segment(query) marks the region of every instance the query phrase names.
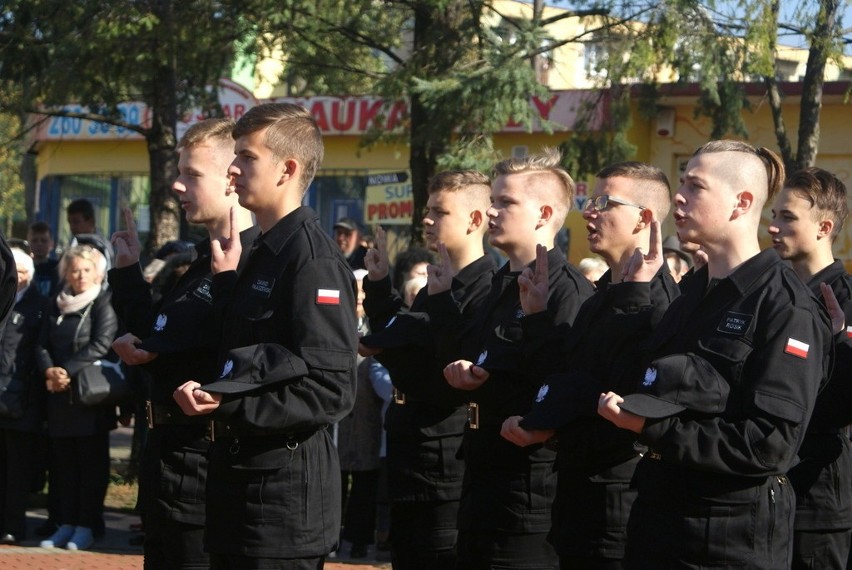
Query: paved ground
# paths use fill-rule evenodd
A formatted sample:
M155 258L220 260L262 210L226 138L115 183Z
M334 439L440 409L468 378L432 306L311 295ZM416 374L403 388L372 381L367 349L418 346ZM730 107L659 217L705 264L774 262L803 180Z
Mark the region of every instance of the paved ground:
M139 522L137 515L123 512L109 512L105 513L106 535L97 540L91 551L79 552L67 551L63 549L45 549L38 546L40 539L35 537L34 529L46 519L45 509L34 509L28 512L28 539L15 546L0 546L0 570L139 570L143 567L142 547L131 545L131 539L139 535L131 527ZM369 570L390 569L389 558L385 552L376 553L372 548L367 558L354 561L342 556L348 553L349 545L344 544L339 558L327 561L325 568L329 570ZM120 428L112 434L112 457L117 460L125 460L129 455L131 429Z

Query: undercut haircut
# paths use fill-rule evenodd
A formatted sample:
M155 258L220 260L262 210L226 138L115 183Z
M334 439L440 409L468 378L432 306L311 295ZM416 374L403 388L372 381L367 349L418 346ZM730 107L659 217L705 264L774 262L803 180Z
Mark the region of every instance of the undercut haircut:
M264 143L273 153L273 160L277 163L282 160L295 159L302 165L300 181L302 195L306 192L321 164L324 154L322 135L316 122L308 110L302 106L289 103L268 103L253 107L240 118L233 131L234 140L267 128Z
M760 160L766 171L767 183L765 201L771 200L781 190L785 175L784 163L776 153L764 147L755 147L743 141L731 140L718 140L708 142L700 147L694 152L693 157L703 154L726 152L739 152L755 156Z
M527 188L532 187L535 191L536 182L545 179L556 180L559 192L559 196L555 196L556 201L552 205L559 224L562 225L573 203L576 187L574 181L567 171L561 165L562 154L555 147L543 147L540 153L520 158L512 158L501 161L494 166L492 172L492 179L502 176L516 174L531 174L531 179L527 184ZM543 200L546 204L549 200Z
M226 146L229 142L233 148L233 134L235 123L232 119L226 118L214 118L201 121L191 126L185 133L181 139L177 147L177 151L205 144L209 141L214 141L217 145Z
M472 207L487 209L490 201L490 179L484 174L478 171L470 170L450 170L435 174L430 180L426 191L430 195L440 192L461 193Z
M632 189L634 201L640 205L650 209L654 214L656 220L661 221L667 216L671 208L671 190L669 180L662 170L652 165L636 161L625 161L612 164L605 167L596 174L597 178L602 180L610 178L621 177L635 181Z
M820 216L828 216L834 223L831 236L832 242L836 239L848 215L847 190L843 182L832 173L820 168L813 167L797 171L790 175L783 186L792 191L810 203L811 208L816 210Z

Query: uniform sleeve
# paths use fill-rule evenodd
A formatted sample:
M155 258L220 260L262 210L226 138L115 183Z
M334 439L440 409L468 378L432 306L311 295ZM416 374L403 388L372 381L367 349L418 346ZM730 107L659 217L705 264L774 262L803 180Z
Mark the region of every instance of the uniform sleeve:
M828 323L822 312L815 309L813 313L798 307L788 306L771 315L765 329L770 332L763 338L755 338L753 347L739 338L725 339L726 345L708 343L700 344L698 353L719 370L723 367L736 371L742 361L741 385L732 387L732 398L725 413L721 416L702 418L690 416L688 412L656 421L648 421L639 439L662 456L662 460L671 460L690 468L735 475L760 476L786 472L794 459L823 377L830 347ZM806 358L790 353L791 340L795 341L800 355L802 345L807 345Z
M152 287L144 278L141 268L138 263L126 267L109 269L108 278L112 295L112 306L123 328L140 338L145 338L149 331L150 325L149 321L153 307Z
M289 289L268 318L287 329L285 338L294 339L294 344L289 347L273 341L284 341L285 336L260 344L241 347L237 350L260 354L276 354L280 357L268 360L261 384L254 380L252 366L236 372L227 380L246 388L225 396L223 405L213 414L238 430L242 429L275 432L308 430L339 421L351 410L354 401L357 330L354 281L351 271L338 259L316 259L305 264L293 274L287 275ZM318 302L317 293L319 288L339 291L339 302L330 304ZM204 388L216 392L215 384Z
M372 281L366 276L362 282L365 294L364 309L369 319L371 330L376 331L383 329L393 316L404 307L403 299L392 286L390 277L386 276L385 278L377 281Z
M68 375L72 377L84 367L101 358L109 352L118 329L117 317L110 303L108 291L101 294L96 300L89 315L91 320L89 341L67 360L64 365Z

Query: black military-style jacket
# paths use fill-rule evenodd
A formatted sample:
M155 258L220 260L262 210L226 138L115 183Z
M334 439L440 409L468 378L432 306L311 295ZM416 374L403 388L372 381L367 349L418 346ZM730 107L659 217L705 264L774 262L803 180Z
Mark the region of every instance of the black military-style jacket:
M796 493L796 530L814 530L843 529L852 527L852 449L844 428L852 422L852 362L852 280L838 259L832 264L820 271L809 281L808 286L818 299L822 299L820 282L830 285L846 316L847 328L835 337L835 358L830 380L818 395L803 444L799 451L799 462L788 473Z
M173 399L173 391L188 380L209 381L216 371L219 336L211 292L212 283L210 241L206 238L194 247L194 260L171 289L157 303L153 300L151 284L145 281L139 264L109 270L108 277L112 293L112 304L123 326L143 341L140 348L157 353L157 358L141 366L149 375L148 393L153 404L182 417L182 423L159 425L156 421L143 454L140 476L140 499L147 517L155 522L159 517L202 526L205 519L205 485L209 442L206 437L208 417L187 418L183 416ZM254 227L241 231L240 238L243 246L242 265L259 229Z
M596 293L583 304L572 327L548 328L537 315L530 315L524 321L525 340L535 344L543 335L546 339L536 357L536 366L551 371L556 363L563 371L546 377L532 406L520 425L526 429L557 429L557 460L558 479L550 541L562 556L601 556L607 558L622 558L624 550L624 530L635 493L629 484L639 457L635 444L635 434L618 428L596 414L599 394L611 391L624 395L632 391L644 344L679 291L665 263L649 283L627 282L612 284L610 270L598 281Z
M552 471L555 452L539 444L522 448L500 437L501 424L507 417L527 412L541 385L524 342L522 321L526 318L521 307L517 279L519 272L511 272L507 264L496 273L488 296L478 311L469 329L461 335L459 358L470 360L490 373L490 377L480 388L466 393L466 397L478 406L478 428L465 430L463 452L466 464L465 487L460 510L460 528L495 528L512 532L544 532L550 528L550 505L555 487L555 477ZM548 253L550 292L546 313L554 324L573 322L583 302L592 295L593 289L588 280L566 261L563 253L553 248Z
M228 427L211 446L206 545L211 552L274 558L278 557L299 558L326 555L337 542L340 523L340 478L336 451L325 427L344 418L354 405L357 332L354 275L334 243L320 226L316 215L309 207L300 207L286 216L257 239L240 274L230 270L213 276L213 302L222 309L222 335L219 378L204 388L223 395L222 404L212 415Z
M772 569L785 566L789 549L789 523L794 507L793 493L784 475L795 462L818 391L830 365L832 336L827 314L804 284L773 250L766 250L746 261L727 277L708 283L708 267L701 268L682 288L682 295L674 301L656 329L651 342L650 360L672 354L695 354L709 363L730 387L725 409L720 415L686 411L660 419L647 419L638 439L650 448L636 470L638 492L628 526L627 564L675 563L693 568L722 565ZM653 381L653 376L636 381Z
M413 302L409 316L422 312L424 318L398 318L391 321L379 307L401 309L401 301L392 289L389 279L373 282L365 279L366 307L374 331L381 330L390 335L404 334L417 342L385 349L375 358L388 369L395 387L404 394L390 403L385 420L388 447L389 491L393 501L436 501L459 500L464 466L458 454L467 417L467 408L461 395L447 384L443 376L443 367L450 362L439 356L447 354L447 346L457 347L460 329L432 326L429 311L429 304L438 303L461 318L469 318L490 289L495 266L491 256L484 256L461 269L453 279L450 291L432 297L422 289ZM401 326L416 330L397 331ZM369 336L363 342L370 344Z

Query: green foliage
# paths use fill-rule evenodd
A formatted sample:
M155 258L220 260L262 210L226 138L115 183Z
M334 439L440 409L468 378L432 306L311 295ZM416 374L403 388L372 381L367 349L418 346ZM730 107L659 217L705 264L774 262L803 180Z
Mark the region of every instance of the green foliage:
M23 152L22 146L18 138L20 123L16 116L0 113L0 218L12 219L25 217L24 204L24 188L20 175L20 168Z

